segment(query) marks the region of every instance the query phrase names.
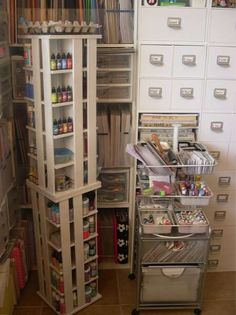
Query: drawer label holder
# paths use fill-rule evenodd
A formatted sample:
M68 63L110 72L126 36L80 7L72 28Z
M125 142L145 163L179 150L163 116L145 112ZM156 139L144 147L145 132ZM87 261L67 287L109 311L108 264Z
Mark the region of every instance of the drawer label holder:
M148 89L148 93L150 97L157 98L161 98L162 96L162 88L160 87L151 87Z
M230 56L226 56L218 55L217 58L217 64L221 66L230 66Z
M164 58L163 54L151 54L149 58L150 63L153 65L163 65Z
M171 28L178 29L182 28L181 27L181 18L179 17L168 17L167 22L167 26Z
M182 62L184 65L191 66L195 66L196 64L196 55L183 55L182 58Z
M220 99L226 99L227 97L227 89L225 88L215 88L214 91L214 97Z
M190 99L194 97L194 89L192 88L181 88L180 91L180 96L184 98Z

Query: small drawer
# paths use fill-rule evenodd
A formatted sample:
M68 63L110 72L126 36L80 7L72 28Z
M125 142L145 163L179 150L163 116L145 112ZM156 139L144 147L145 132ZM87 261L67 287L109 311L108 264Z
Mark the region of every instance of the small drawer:
M98 51L97 60L97 64L98 68L104 69L105 68L130 68L131 66L131 55L127 54L103 54L99 52Z
M174 80L173 82L172 93L172 98L171 107L173 110L194 111L200 111L202 102L202 81L200 80Z
M207 82L206 89L206 93L205 102L203 107L204 111L210 112L214 112L231 113L236 112L236 81L224 80L226 81L220 80L208 80Z
M232 209L235 208L236 196L235 196L233 191L231 192L223 192L223 191L220 193L215 193L215 195L211 198L209 206L210 208L215 210L216 211L224 211L228 209Z
M210 176L206 176L206 180L211 188L214 190L217 190L217 192L226 191L235 191L236 187L236 172L234 171L229 171L223 170L225 171L214 171L214 173Z
M222 239L224 236L224 229L222 228L218 228L215 226L212 230L211 236L211 240Z
M226 9L222 10L218 9L211 9L211 16L210 27L209 38L210 42L215 43L221 43L236 44L236 30L235 25L236 21L235 16L235 10L233 9ZM222 25L222 21L224 21L224 24L222 28Z
M229 150L227 163L228 167L228 169L231 169L236 170L236 162L235 164L236 158L236 142L230 142L229 145Z
M211 244L209 247L209 253L212 254L216 254L220 252L221 252L222 248L222 245L220 244Z
M168 266L154 266L142 267L142 281L140 295L140 299L142 303L155 303L156 301L161 302L168 302L168 304L172 303L181 302L196 302L199 298L198 294L201 281L202 271L200 267L190 266L182 266L180 265L176 267Z
M236 79L236 47L209 47L208 50L207 74L207 77L210 78L233 79Z
M117 172L110 170L106 170L108 171L102 171L99 176L99 180L101 181L101 187L98 191L98 203L101 204L107 204L112 203L112 205L116 203L128 203L129 181L129 172L125 170L123 171L117 171Z
M205 37L205 33L206 11L205 9L190 8L186 9L174 7L158 7L152 8L142 7L140 11L139 34L138 33L139 40L144 41L150 41L157 40L162 41L183 42L188 41L197 42L204 41ZM155 31L149 31L151 30L157 30ZM201 20L201 23L198 22Z
M169 80L161 80L155 79L149 80L145 79L141 79L140 82L140 95L139 99L140 101L139 108L142 110L146 110L151 111L149 110L159 111L166 110L170 109L171 86L171 81Z
M203 78L204 76L205 62L205 47L201 46L175 46L174 51L174 62L173 75L174 77L197 78Z
M233 127L233 116L229 114L225 114L211 113L213 114L207 113L203 113L200 121L200 125L199 140L208 141L220 141L218 142L224 141L225 143L229 142L231 134Z
M140 59L140 76L143 77L171 77L172 62L172 58L173 50L172 46L166 46L143 45L141 46Z
M97 84L127 84L131 83L131 72L127 71L98 71L97 74Z
M100 85L102 86L97 86L97 96L99 100L99 101L108 100L124 100L131 101L131 96L132 98L131 91L131 85L127 86L104 86Z
M233 222L235 222L236 216L233 206L229 207L222 208L222 210L216 210L213 208L209 209L208 207L207 212L208 218L211 224L215 226L227 226L231 224Z
M232 128L231 132L230 141L232 143L236 142L236 135L235 128ZM232 114L233 126L235 126L236 118L236 114Z

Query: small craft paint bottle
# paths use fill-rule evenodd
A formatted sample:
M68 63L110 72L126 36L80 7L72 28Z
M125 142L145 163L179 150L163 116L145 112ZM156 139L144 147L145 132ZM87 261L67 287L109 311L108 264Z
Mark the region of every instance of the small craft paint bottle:
M72 69L72 57L70 53L68 51L67 56L67 69Z
M72 88L69 86L67 86L67 100L68 102L72 101Z
M65 53L62 53L61 64L62 62L62 67L63 71L65 69L67 69L67 61Z
M63 132L63 124L61 119L59 119L58 122L58 128L59 134L62 134Z
M64 116L63 121L63 133L67 133L68 131L67 120Z
M73 121L71 117L68 117L67 122L67 129L68 131L66 132L73 132Z
M58 53L57 56L57 61L56 59L57 65L57 70L61 70L62 68L62 61L60 53Z
M51 100L52 103L57 103L57 93L55 87L52 87Z
M57 68L57 63L54 52L51 56L50 65L50 69L52 70L56 70Z
M67 102L67 91L65 87L63 86L61 90L62 94L62 102Z
M56 119L54 119L53 124L53 135L58 135L59 133L58 123Z
M60 314L63 315L65 314L65 303L64 298L60 298Z
M60 103L62 102L62 94L60 86L58 86L57 91L57 102Z

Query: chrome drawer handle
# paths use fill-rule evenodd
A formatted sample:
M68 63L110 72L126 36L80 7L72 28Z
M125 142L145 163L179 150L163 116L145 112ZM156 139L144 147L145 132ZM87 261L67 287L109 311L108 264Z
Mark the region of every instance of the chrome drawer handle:
M227 93L227 89L225 88L215 88L214 91L214 97L220 99L226 99Z
M215 121L211 122L211 127L210 127L212 131L217 132L222 132L223 130L223 122L220 122Z
M217 259L213 260L208 260L208 267L217 267L219 263L219 260Z
M189 98L187 99L192 98L193 98L194 94L194 89L192 88L181 88L180 91L180 96L184 98Z
M196 55L183 55L182 58L182 62L184 65L191 66L195 66L196 64Z
M228 202L229 198L229 194L218 194L216 199L218 203L219 202L225 202L223 203Z
M178 29L182 28L181 27L181 18L177 17L168 17L167 22L168 27Z
M210 155L216 160L219 160L220 158L220 151L209 151Z
M163 65L164 58L163 54L151 54L149 60L152 65Z
M229 176L221 176L220 178L219 176L218 183L218 184L222 186L229 185L230 185L231 179L231 177Z
M215 211L215 212L214 216L215 220L225 220L226 218L226 211Z
M218 55L217 58L217 64L221 66L229 66L230 64L230 56L224 56Z
M161 98L162 96L162 88L160 87L150 87L148 93L150 97L157 98Z
M210 249L209 247L210 251L210 252L215 253L216 252L220 252L221 250L221 245L210 245Z

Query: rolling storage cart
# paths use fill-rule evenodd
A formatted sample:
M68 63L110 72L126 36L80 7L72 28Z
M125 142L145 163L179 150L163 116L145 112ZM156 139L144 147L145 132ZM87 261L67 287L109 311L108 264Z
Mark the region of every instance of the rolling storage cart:
M188 308L193 309L195 314L201 314L202 297L204 281L207 268L208 251L211 232L208 220L202 208L209 203L209 199L214 195L203 179L201 175L211 173L215 165L215 161L208 153L205 147L198 143L191 143L184 153L180 143L174 136L173 141L173 147L179 150L170 150L175 156L176 164L167 163L166 154L154 140L140 143L132 147L140 160L143 160L143 165L138 165L138 187L140 191L136 199L136 273L138 285L137 292L137 307L133 310L132 315L138 314L140 310ZM204 158L199 160L199 164L192 163L190 159L196 152L197 147L200 151L196 154ZM193 148L192 154L190 153L189 148ZM206 156L205 165L203 161Z

